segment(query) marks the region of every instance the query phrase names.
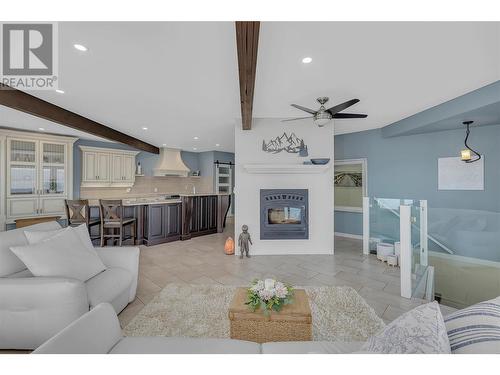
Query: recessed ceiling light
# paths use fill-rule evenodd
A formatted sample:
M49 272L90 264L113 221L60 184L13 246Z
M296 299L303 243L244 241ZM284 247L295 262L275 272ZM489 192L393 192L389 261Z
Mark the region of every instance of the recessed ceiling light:
M221 145L218 143L214 146L219 147Z
M65 91L60 89L56 89L56 91L55 89L56 93L63 94L65 93Z
M198 149L196 147L192 147L194 148L192 149L196 151Z
M148 130L148 127L142 127L142 131L143 129L144 131Z
M80 51L83 51L84 52L88 50L88 48L81 44L74 44L74 48Z
M200 138L198 136L194 136L193 138L194 140L198 140Z
M302 60L303 63L306 64L310 63L312 62L312 58L310 57L304 57Z
M38 130L43 131L45 131L45 128L41 127L39 127Z

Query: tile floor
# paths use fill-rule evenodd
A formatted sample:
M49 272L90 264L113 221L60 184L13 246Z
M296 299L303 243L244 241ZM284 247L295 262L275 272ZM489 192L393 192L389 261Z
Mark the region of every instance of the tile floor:
M235 236L231 221L224 233L200 237L187 241L181 241L149 247L141 246L140 269L137 297L119 316L122 328L158 293L169 283L246 285L254 278L273 277L297 285L326 286L331 285L340 286L344 285L354 287L374 309L379 316L387 323L424 301L418 300L410 300L399 297L399 269L391 267L379 261L373 255L363 256L361 241L339 237L335 237L335 255L256 256L241 260L237 257L224 255L222 249L227 236ZM444 315L455 310L445 306L441 306ZM0 354L9 353L27 353L27 351L12 351L0 350Z
M123 327L168 283L246 285L254 278L274 277L294 285L329 286L350 286L356 289L374 309L379 316L387 322L391 321L403 313L422 303L422 300L409 300L400 297L399 270L379 261L373 255L362 256L361 241L339 237L335 237L335 255L299 255L277 256L256 256L241 260L237 257L225 255L222 250L226 237L235 233L230 222L224 233L195 238L188 241L181 241L149 247L141 246L140 269L137 297L119 316ZM449 308L443 307L443 313L447 313Z

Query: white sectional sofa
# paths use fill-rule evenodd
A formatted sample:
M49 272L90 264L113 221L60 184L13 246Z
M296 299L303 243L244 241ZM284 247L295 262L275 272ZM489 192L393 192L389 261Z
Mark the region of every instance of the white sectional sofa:
M325 354L330 353L351 353L360 349L364 342L323 342L319 341L299 342L284 342L259 344L252 342L229 339L201 338L166 337L123 337L118 319L111 305L102 303L90 312L81 317L35 350L33 354L172 354L272 354L311 353Z
M436 303L423 305L403 315L384 328L365 342L338 342L319 341L258 343L229 339L170 337L123 337L117 316L112 306L107 303L102 303L75 321L35 350L33 354L318 354L383 353L486 354L500 354L500 296L492 300L486 301L448 315L444 320ZM437 313L430 319L428 313ZM422 315L425 310L427 315Z
M22 262L10 250L10 246L22 246L28 244L23 230L48 231L62 228L57 222L47 222L24 228L4 232L0 232L0 349L34 349L75 320L102 302L109 302L117 314L135 299L137 286L139 255L139 247L123 247L95 248L107 269L83 283L75 279L56 277L34 277Z

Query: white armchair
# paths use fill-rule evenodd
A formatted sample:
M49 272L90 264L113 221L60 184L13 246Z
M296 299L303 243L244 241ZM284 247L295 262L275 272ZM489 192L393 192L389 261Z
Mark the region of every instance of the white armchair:
M107 269L85 282L67 278L45 277L34 277L10 250L10 246L16 246L28 244L22 228L0 233L0 349L34 349L53 335L100 303L109 302L117 313L124 309L135 298L137 286L139 255L139 247L106 248L95 248ZM51 230L61 228L55 221L30 227L29 230Z

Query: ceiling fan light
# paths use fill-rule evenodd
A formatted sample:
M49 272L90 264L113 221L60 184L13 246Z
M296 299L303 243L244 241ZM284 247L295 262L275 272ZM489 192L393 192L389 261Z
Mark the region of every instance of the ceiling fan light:
M329 124L330 119L326 118L317 118L319 119L315 119L314 122L317 126L322 127L326 125L328 122Z
M319 111L321 112L317 112L314 117L314 122L318 127L322 127L326 125L332 118L331 114L325 111Z

